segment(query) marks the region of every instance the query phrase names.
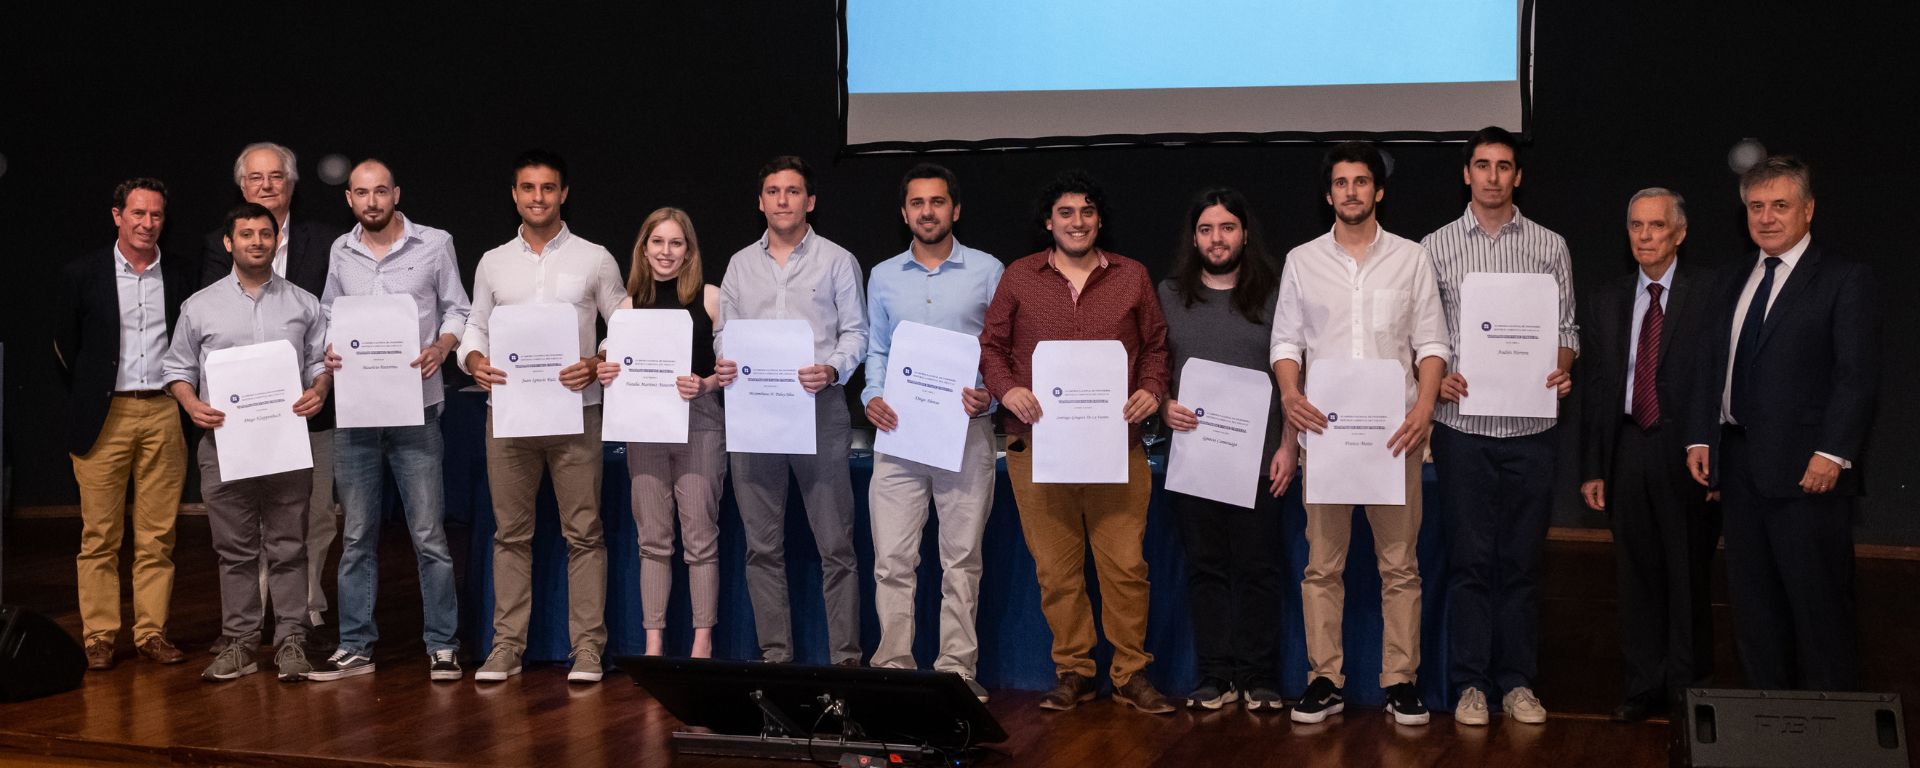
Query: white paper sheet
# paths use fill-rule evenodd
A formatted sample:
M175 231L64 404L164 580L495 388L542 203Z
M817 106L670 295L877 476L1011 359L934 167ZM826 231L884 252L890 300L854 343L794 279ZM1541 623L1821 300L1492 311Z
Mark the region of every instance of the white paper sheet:
M333 303L328 337L335 353L342 358L342 367L334 372L335 424L342 428L416 426L424 425L424 393L419 369L411 365L420 355L423 341L417 337L417 309L413 298L406 294L338 296Z
M723 331L725 356L740 366L735 380L727 387L725 412L727 449L732 453L815 454L817 447L815 396L805 391L797 379L797 369L814 364L812 328L802 319L739 319L728 322Z
M1177 399L1181 405L1194 410L1200 425L1190 432L1173 431L1166 480L1166 489L1252 509L1260 491L1258 479L1269 457L1263 453L1273 389L1269 373L1191 357L1182 368Z
M1123 483L1128 481L1128 426L1122 413L1129 393L1126 348L1117 340L1043 341L1036 346L1032 361L1034 390L1042 409L1041 419L1033 425L1033 474L1035 483Z
M493 388L491 397L494 438L582 434L584 428L582 393L570 390L559 382L559 371L580 361L576 310L569 304L546 303L497 306L490 316L490 364L506 372L506 383Z
M960 470L969 420L961 395L961 389L972 386L978 376L980 351L978 337L905 320L897 325L891 338L883 398L898 418L898 425L892 432L875 432L875 452L952 471Z
M1327 417L1328 425L1322 434L1302 433L1302 445L1306 455L1304 503L1401 505L1406 503L1406 455L1394 457L1387 443L1406 418L1405 370L1398 361L1377 359L1323 359L1314 361L1306 377L1306 398Z
M221 481L226 482L314 467L305 419L294 414L293 405L304 392L301 361L293 346L283 339L212 351L207 356L205 375L207 402L224 413L224 424L215 431Z
M619 375L604 391L603 439L608 441L682 444L687 442L690 406L678 393L676 378L692 373L693 319L685 309L625 309L616 311L610 321L606 350L607 359L623 366Z
M1532 273L1469 273L1462 281L1460 292L1460 340L1458 371L1466 378L1469 395L1459 402L1462 415L1556 417L1558 404L1555 391L1546 386L1547 378L1557 365L1559 304L1557 283L1551 275Z

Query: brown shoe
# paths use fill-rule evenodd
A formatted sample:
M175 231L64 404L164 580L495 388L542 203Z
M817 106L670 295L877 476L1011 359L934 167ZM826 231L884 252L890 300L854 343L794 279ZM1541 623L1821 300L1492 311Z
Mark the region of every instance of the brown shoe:
M185 660L185 654L172 644L163 636L155 634L136 644L136 651L143 657L153 662L165 665L179 663Z
M1148 714L1165 714L1174 712L1175 708L1146 678L1143 674L1134 674L1126 684L1115 689L1114 698L1117 702Z
M116 662L115 657L116 649L115 644L111 639L88 639L85 645L84 650L87 663L87 669L91 671L101 671L113 669Z
M1070 672L1063 672L1058 675L1056 687L1043 697L1039 704L1042 709L1061 711L1071 710L1081 703L1092 700L1095 696L1095 685L1093 679Z

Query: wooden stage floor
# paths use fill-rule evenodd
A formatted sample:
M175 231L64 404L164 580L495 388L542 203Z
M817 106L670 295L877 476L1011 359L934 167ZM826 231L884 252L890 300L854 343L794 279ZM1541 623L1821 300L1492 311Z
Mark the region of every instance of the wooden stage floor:
M385 536L379 618L383 636L376 674L329 683L279 684L267 670L232 683L211 685L198 680L217 629L218 598L204 517L181 517L172 637L190 653L188 662L164 668L133 657L123 637L121 664L110 672L89 673L82 689L32 702L0 705L0 764L64 766L126 764L346 766L351 765L608 765L747 766L756 762L674 755L669 736L679 723L616 670L599 685L569 685L560 666L537 666L503 684L481 688L468 676L458 683L430 683L425 676L412 554L402 536ZM1240 710L1155 717L1136 714L1103 698L1069 713L1042 713L1036 692L996 691L990 707L1011 736L986 764L1021 766L1285 765L1290 766L1665 766L1669 733L1664 723L1622 725L1604 719L1618 695L1618 658L1610 547L1603 543L1549 543L1540 693L1556 715L1542 727L1496 720L1490 728L1459 726L1441 713L1427 727L1397 727L1378 709L1357 709L1313 727L1296 725L1282 713L1257 716ZM80 527L75 519L12 520L6 532L4 599L49 615L77 635L72 557ZM1906 658L1920 611L1906 596L1920 562L1862 559L1860 566L1861 614L1870 618L1863 649L1868 679L1911 698L1920 694L1920 671ZM1731 685L1734 663L1723 598L1716 600L1720 678Z

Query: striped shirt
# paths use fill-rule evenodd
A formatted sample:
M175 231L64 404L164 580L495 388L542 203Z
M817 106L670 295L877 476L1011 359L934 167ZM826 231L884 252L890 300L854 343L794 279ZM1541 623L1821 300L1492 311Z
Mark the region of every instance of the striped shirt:
M1579 343L1569 251L1564 238L1523 216L1516 207L1512 218L1493 236L1482 229L1470 208L1462 217L1430 233L1421 243L1432 257L1444 312L1448 346L1451 352L1449 370L1458 370L1460 286L1468 274L1476 272L1503 273L1541 273L1553 275L1559 288L1559 346L1578 353ZM1435 420L1460 432L1489 437L1514 437L1540 433L1554 426L1556 418L1460 415L1458 403L1441 402L1436 410Z
M404 294L413 298L417 314L418 338L423 348L436 342L441 334L462 335L470 312L470 300L463 285L451 237L445 231L417 224L398 213L401 235L383 258L375 258L361 240L364 229L360 223L332 243L327 279L321 301L330 323L333 302L340 296ZM431 406L445 400L441 371L437 371L422 381L425 406Z

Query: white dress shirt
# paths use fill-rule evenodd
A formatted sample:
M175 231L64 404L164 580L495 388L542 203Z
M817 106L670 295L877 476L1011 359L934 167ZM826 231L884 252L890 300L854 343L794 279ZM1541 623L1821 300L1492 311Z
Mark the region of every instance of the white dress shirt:
M1624 409L1625 415L1631 416L1633 412L1634 383L1638 356L1638 344L1645 314L1650 305L1651 295L1647 287L1656 284L1661 285L1660 304L1663 314L1669 304L1674 273L1678 267L1676 258L1658 280L1650 279L1643 270L1636 270L1637 279L1636 286L1637 291L1632 312L1626 368L1627 373Z
M271 265L274 275L285 278L288 264L291 221L289 216L286 220L279 223L278 238L275 254Z
M116 266L115 275L120 319L119 360L114 387L116 391L160 390L163 382L164 360L168 344L166 321L164 281L158 249L155 260L142 272L136 273L116 242L113 250Z
M1317 358L1388 359L1400 362L1405 372L1408 407L1416 401L1418 390L1416 372L1419 361L1432 356L1445 360L1449 354L1444 316L1431 260L1423 246L1379 228L1363 262L1355 259L1335 240L1332 232L1293 249L1286 258L1276 305L1269 353L1270 365L1284 359L1295 360L1307 372Z
M572 235L563 223L560 234L546 244L543 252L535 252L522 234L484 254L476 270L471 310L456 360L465 372L467 355L474 352L489 356L489 318L495 306L542 303L569 303L576 309L580 355L582 359L595 355L595 314L608 319L626 297L625 286L612 255L603 247ZM596 379L582 391L584 406L601 403L601 391Z

